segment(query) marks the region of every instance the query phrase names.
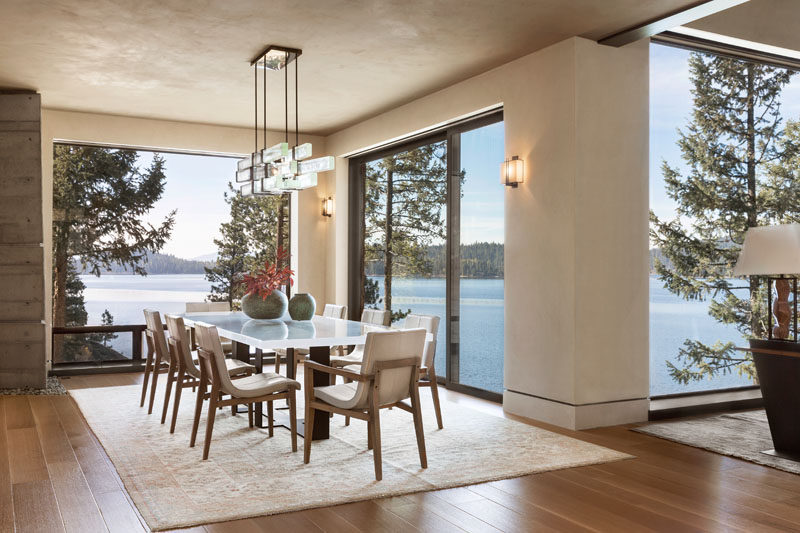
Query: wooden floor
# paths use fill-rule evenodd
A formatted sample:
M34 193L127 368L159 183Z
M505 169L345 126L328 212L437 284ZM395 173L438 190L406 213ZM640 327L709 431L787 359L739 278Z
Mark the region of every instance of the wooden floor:
M292 533L316 532L493 531L796 531L800 530L800 476L635 433L622 426L574 433L538 423L536 425L635 455L636 459L546 473L453 489L415 494L224 523L213 524L182 531L237 532L288 531ZM147 530L104 451L86 425L74 402L67 396L0 396L0 531L28 531L123 532ZM140 375L121 374L67 378L63 382L69 388L97 387L138 383ZM446 400L462 403L504 417L498 405L446 391Z

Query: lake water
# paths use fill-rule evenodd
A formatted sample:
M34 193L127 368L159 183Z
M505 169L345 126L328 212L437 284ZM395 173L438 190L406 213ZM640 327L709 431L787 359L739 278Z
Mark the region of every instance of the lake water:
M744 342L734 329L720 325L707 315L707 302L684 302L666 291L655 278L650 278L650 395L657 395L750 385L750 380L734 374L691 384L686 386L675 383L668 374L665 361L673 361L685 338L694 338L710 344L718 340ZM460 333L460 381L465 384L501 392L503 379L503 280L462 279L461 287ZM145 277L126 275L110 275L101 277L81 276L87 288L84 293L90 324L99 324L101 315L106 308L113 315L115 324L143 324L142 308L150 306L164 313L182 313L186 302L203 300L208 293L209 283L200 275L153 275ZM445 279L393 279L393 308L445 317ZM445 375L445 324L441 321L436 360L437 374ZM130 357L130 334L122 334L112 342L113 347Z

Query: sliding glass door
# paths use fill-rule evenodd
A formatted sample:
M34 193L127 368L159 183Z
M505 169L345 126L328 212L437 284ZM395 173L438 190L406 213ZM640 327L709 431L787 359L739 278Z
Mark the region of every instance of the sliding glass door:
M400 324L409 313L432 314L440 317L435 367L437 375L449 386L467 388L495 397L502 392L503 356L503 187L497 178L504 151L502 113L495 113L467 123L459 124L412 141L351 160L350 299L351 317L357 318L364 307L390 310L393 324Z

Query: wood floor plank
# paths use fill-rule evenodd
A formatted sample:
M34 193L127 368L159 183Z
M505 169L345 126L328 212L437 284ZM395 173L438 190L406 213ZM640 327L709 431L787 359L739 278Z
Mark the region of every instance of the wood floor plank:
M11 429L7 430L8 451L12 484L48 480L49 478L36 427L27 428Z
M373 501L358 502L335 506L332 510L363 531L368 531L378 533L386 532L396 533L415 532L419 530L395 514L378 505Z
M77 460L73 457L71 461L47 463L48 469L54 492L59 505L64 526L67 532L81 533L86 532L103 532L107 531L105 523Z
M122 490L106 492L93 495L96 501L106 525L111 533L136 533L145 532L146 530L139 518L137 513Z
M7 397L0 396L0 531L14 531L14 521L13 498L9 459L8 452L7 435L5 419L6 405L5 401Z
M440 516L464 531L471 533L497 533L501 530L495 527L475 516L444 500L439 497L440 491L431 491L412 494L396 498L389 498L385 500L387 506L402 505L412 502ZM468 501L476 501L474 498Z
M30 403L44 457L46 462L64 462L75 461L75 455L60 421L58 414L55 410L48 396L30 396Z
M412 503L403 505L392 505L389 511L395 514L407 522L421 531L435 531L438 533L462 533L465 531L423 505ZM388 508L387 505L388 500L376 500L377 504Z
M18 395L10 395L3 398L7 406L6 413L6 428L10 429L31 428L35 427L35 421L30 406L28 396Z
M52 401L67 436L82 470L93 493L112 492L118 490L122 487L106 456L105 452L97 445L93 436L83 420L73 400L68 397L52 397Z
M325 507L323 508L310 509L303 512L316 526L328 533L357 533L362 531L349 522L340 515L333 511L332 507Z
M14 511L16 519L16 533L56 533L65 531L59 512L59 507L49 480L39 480L23 483L14 484L13 488L14 502Z

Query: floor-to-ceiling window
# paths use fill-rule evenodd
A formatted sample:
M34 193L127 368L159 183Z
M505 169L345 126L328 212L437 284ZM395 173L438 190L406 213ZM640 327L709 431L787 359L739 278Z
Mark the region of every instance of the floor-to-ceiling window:
M652 43L650 51L651 72L650 151L651 261L650 294L650 380L652 396L750 386L754 384L752 364L747 355L732 348L746 345L748 336L762 337L766 317L766 297L757 278L733 278L732 271L746 227L797 221L800 213L797 145L800 140L800 78L791 70L744 57L716 55L708 52Z
M274 257L279 241L288 247L289 233L288 199L284 197L241 197L230 186L236 170L236 158L146 151L104 147L57 144L54 148L53 227L53 313L55 330L53 360L54 365L121 363L142 357L141 329L144 322L142 308L149 307L165 313L183 313L187 302L231 300L235 308L242 289L236 282L245 270Z
M467 390L484 391L495 397L503 391L504 286L503 282L504 188L499 181L499 168L504 158L504 134L501 112L474 119L395 146L351 159L351 219L356 221L351 227L351 249L350 304L355 316L365 307L391 310L393 324L400 323L410 313L432 314L440 317L435 367L437 375L449 385Z

